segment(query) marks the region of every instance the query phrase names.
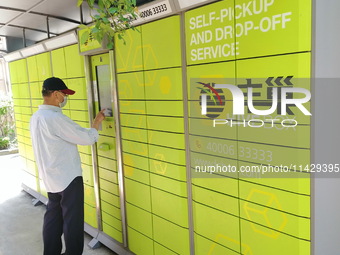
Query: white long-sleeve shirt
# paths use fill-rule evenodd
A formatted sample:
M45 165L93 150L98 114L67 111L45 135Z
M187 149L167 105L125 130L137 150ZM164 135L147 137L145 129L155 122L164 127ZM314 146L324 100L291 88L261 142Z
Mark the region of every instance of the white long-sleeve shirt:
M63 191L71 182L75 178L82 175L81 162L78 150L77 145L92 145L97 141L99 136L97 130L93 128L83 128L62 113L62 109L58 107L50 105L40 105L38 111L33 114L30 121L30 129L32 142L34 153L40 176L44 182L47 192L55 193Z

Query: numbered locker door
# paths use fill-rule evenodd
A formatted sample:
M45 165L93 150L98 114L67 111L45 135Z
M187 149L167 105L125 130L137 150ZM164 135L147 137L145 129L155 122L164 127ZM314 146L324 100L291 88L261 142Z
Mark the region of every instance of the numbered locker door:
M116 140L115 121L113 115L113 90L111 86L111 73L109 55L108 53L105 54L97 55L91 57L93 84L95 112L105 109L105 115L106 117L101 126L99 139L97 143L97 155L99 183L99 189L101 209L102 227L104 233L122 243L122 227L120 207L117 167L116 150Z

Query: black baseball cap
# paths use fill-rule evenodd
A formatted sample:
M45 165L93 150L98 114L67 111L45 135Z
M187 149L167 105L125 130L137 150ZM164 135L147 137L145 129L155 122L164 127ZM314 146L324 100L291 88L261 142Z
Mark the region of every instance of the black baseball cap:
M60 91L64 93L64 94L71 95L75 94L75 91L73 90L68 89L66 85L60 78L55 77L51 77L47 79L43 82L43 90Z

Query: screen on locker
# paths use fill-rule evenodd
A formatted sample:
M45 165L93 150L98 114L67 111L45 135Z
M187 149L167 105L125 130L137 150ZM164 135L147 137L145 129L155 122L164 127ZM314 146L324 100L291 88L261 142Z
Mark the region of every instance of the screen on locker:
M97 78L97 82L98 90L97 88L98 93L98 97L99 105L100 110L105 109L104 113L106 117L113 117L112 105L111 96L110 75L109 65L101 65L96 67Z

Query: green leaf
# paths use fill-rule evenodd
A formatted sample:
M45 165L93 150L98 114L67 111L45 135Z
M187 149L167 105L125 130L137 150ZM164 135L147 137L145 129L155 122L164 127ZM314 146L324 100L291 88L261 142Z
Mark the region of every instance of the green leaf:
M110 41L107 45L108 50L109 49L113 49L113 41Z
M77 5L79 8L80 6L83 2L83 0L78 0Z
M95 0L87 0L88 3L91 9L92 7L93 9L94 5Z
M80 24L78 27L81 29L87 29L89 28L85 25L84 24Z
M90 32L88 31L90 30L88 30L84 32L81 37L80 42L81 44L85 44L89 37Z
M114 14L119 10L115 7L112 7L108 9L109 13Z

